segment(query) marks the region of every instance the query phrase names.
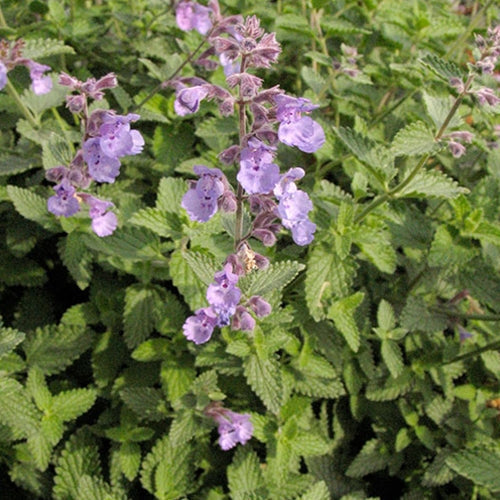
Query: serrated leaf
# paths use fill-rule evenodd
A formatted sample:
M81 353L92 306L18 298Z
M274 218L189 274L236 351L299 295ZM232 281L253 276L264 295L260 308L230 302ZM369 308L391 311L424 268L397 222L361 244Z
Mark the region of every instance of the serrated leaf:
M70 46L65 45L61 40L46 38L39 38L37 39L31 39L25 40L25 44L22 53L25 58L36 60L50 56L62 54L75 54L74 49Z
M326 454L330 449L330 445L323 438L316 434L309 432L307 433L300 433L291 440L291 446L294 452L304 457L313 456L318 456Z
M310 312L313 318L317 321L325 317L324 307L329 299L345 296L349 294L351 285L354 279L357 268L355 261L349 257L343 260L340 259L333 250L325 245L318 244L309 253L305 282L306 301Z
M434 54L428 54L420 59L420 62L432 71L437 75L448 83L449 83L450 79L455 78L463 79L464 75L461 69L454 63L450 61L447 61Z
M428 487L440 486L449 483L457 475L446 465L446 459L451 455L451 450L446 448L439 451L432 462L426 467L422 480L422 485Z
M173 446L179 446L189 441L200 429L200 423L194 412L187 410L189 411L178 412L176 417L172 422L169 433L170 438Z
M155 259L163 263L164 258L161 252L160 240L157 235L144 228L132 227L128 226L115 231L112 235L105 238L101 238L94 234L88 234L82 235L82 242L89 248L98 252L102 252L106 255L115 256L132 260L148 260Z
M8 176L21 173L27 171L31 169L40 166L37 160L33 158L28 158L20 156L13 154L8 154L2 153L0 156L0 176Z
M40 369L34 367L29 370L26 382L26 388L30 394L36 405L41 411L47 411L51 405L52 397L44 377Z
M120 396L128 407L132 409L141 419L153 421L157 421L165 419L167 415L165 399L161 390L149 387L128 387L120 390Z
M479 447L475 448L463 450L453 454L446 459L446 464L459 474L469 479L475 484L485 487L493 492L500 492L500 476L497 474L500 467L500 452L496 449L489 449L486 447Z
M351 477L360 478L368 474L382 470L388 465L389 452L385 450L385 444L378 439L371 439L365 443L362 449L351 463L346 471L346 475Z
M163 237L176 239L182 236L182 225L178 215L163 211L157 208L149 207L140 210L133 215L130 221L133 224L144 227Z
M42 149L42 155L43 165L46 170L62 165L69 165L73 158L74 154L72 149L65 138L58 135L53 132L49 135L48 140L44 142Z
M353 240L360 249L364 256L381 271L389 274L393 274L396 268L397 258L396 252L393 246L388 232L380 228L372 228L364 225L353 233Z
M214 274L221 270L221 266L218 264L213 256L205 253L186 250L182 252L183 259L185 259L193 273L207 286L214 282Z
M93 477L101 477L101 467L99 457L99 451L94 439L88 430L83 429L72 436L67 442L56 463L54 480L53 497L56 500L66 500L69 498L79 498L81 494L80 485L80 479L85 475Z
M97 391L92 388L81 388L61 392L54 396L53 397L50 411L54 413L57 417L63 421L68 421L73 420L89 410L94 404L97 397Z
M58 373L68 366L84 352L91 347L93 339L91 332L84 328L59 325L61 326L51 325L43 328L37 328L25 341L22 346L25 353L28 366L37 366L47 375Z
M188 359L181 358L176 360L165 360L162 364L160 376L170 402L174 402L185 394L189 389L196 376L196 372L190 364Z
M300 498L300 500L330 500L331 498L330 493L326 484L324 481L320 481L308 489L306 493L303 494Z
M364 293L360 292L356 292L356 293L345 298L335 301L328 310L327 316L334 321L335 325L342 334L349 346L354 352L358 351L360 344L360 333L358 327L354 318L354 314L358 306L360 305L364 298Z
M126 442L121 444L119 451L119 458L122 472L129 481L133 481L137 475L139 471L141 460L141 449L139 444L131 442Z
M80 289L86 289L90 283L92 270L91 265L92 259L85 247L81 242L82 235L84 234L77 231L67 234L66 239L61 239L58 244L58 250L62 260Z
M306 268L303 264L291 261L285 261L272 264L265 270L255 270L239 280L238 285L244 294L248 296L259 295L264 295L277 290L281 290L297 276L299 272Z
M13 203L15 208L19 214L28 219L38 223L46 229L51 230L56 230L58 226L54 218L47 210L47 199L34 193L28 189L10 185L7 188L8 195Z
M366 398L372 401L389 401L397 399L400 396L407 393L411 389L412 383L412 374L409 370L405 370L398 378L389 377L385 380L375 379L370 380L366 388Z
M25 339L25 334L15 329L7 328L0 326L0 358L10 352Z
M421 297L416 297L410 296L401 314L401 325L409 331L422 331L431 333L444 330L448 322L448 318L445 314L441 314L437 312L430 311Z
M173 173L176 166L192 154L194 139L191 127L184 123L180 123L175 126L167 125L160 125L156 127L153 138L153 152L155 157L158 162L168 167L168 172Z
M156 207L163 211L171 213L178 214L180 210L182 197L188 189L186 182L182 179L169 177L170 178L162 178L160 181L156 203Z
M404 367L403 360L403 355L400 347L397 343L392 340L384 339L381 344L381 354L383 359L393 378L397 378L402 372Z
M30 399L24 387L16 380L3 376L0 380L0 421L10 427L18 437L26 437L37 433L40 418L41 414Z
M435 198L433 197L450 199L455 198L461 194L465 194L469 192L468 188L460 187L456 181L437 170L426 171L422 169L398 194L399 197L422 198L426 197Z
M392 145L392 151L397 156L405 155L409 156L435 152L439 150L441 146L435 141L433 133L424 122L418 121L409 124L398 132L394 138Z
M382 298L379 304L377 312L377 323L380 328L385 331L389 331L393 329L396 325L396 321L393 308L391 304Z
M274 359L262 359L256 355L251 355L244 361L244 372L249 384L270 411L277 414L281 407L283 396L282 380L279 365Z
M263 478L260 469L260 463L257 454L252 450L245 447L239 447L236 451L232 463L228 466L227 471L228 483L232 498L243 500L246 498L252 498L252 494L256 493L259 489L262 490Z
M220 151L228 147L231 143L231 136L234 136L236 131L238 130L238 126L234 117L227 117L223 118L211 117L198 122L195 134L204 140L211 149L215 151Z
M146 340L153 330L156 320L156 312L163 301L156 287L149 285L135 284L128 287L125 291L124 322L124 339L128 347L132 349L136 347L142 342Z

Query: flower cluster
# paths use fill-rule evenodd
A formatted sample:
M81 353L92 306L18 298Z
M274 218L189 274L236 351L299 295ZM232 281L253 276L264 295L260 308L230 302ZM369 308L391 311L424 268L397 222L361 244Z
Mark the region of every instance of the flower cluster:
M52 88L52 81L50 76L44 74L51 69L49 66L33 61L33 60L22 57L22 53L24 46L24 40L18 40L11 43L6 40L0 40L0 91L7 85L7 73L17 66L25 66L29 71L31 82L31 89L37 95L47 94Z
M69 110L81 117L84 126L82 148L78 150L70 166L59 166L48 170L46 174L47 179L57 183L54 188L55 194L48 199L48 210L56 216L70 217L78 212L82 202L88 206L92 229L99 237L111 235L117 227L117 216L109 210L114 206L112 202L99 199L87 193L77 191L77 189L88 189L92 181L113 183L120 172L120 157L141 153L144 141L139 131L131 130L130 123L140 119L138 114L118 115L113 111L97 109L88 115L88 99L100 100L104 95L103 90L115 87L117 83L115 74L109 74L98 80L91 78L83 83L72 76L62 73L59 79L59 83L70 88L73 93L67 96L66 103Z
M250 414L241 414L222 407L219 403L212 403L206 407L204 412L207 416L213 418L218 425L219 440L219 444L222 450L229 450L239 443L243 445L252 438L253 430L253 426L250 420Z
M360 56L357 51L356 47L349 46L342 43L340 49L341 47L341 57L340 61L334 59L333 66L335 70L345 74L352 78L354 78L360 74L361 72L357 66L358 60Z
M227 260L223 270L215 274L213 283L209 285L206 295L209 307L198 309L195 314L187 319L183 327L183 332L187 339L192 341L196 344L201 344L209 341L215 328L231 325L234 330L251 331L255 328L255 320L248 310L252 310L257 317L267 316L271 311L271 307L261 296L253 296L241 303L242 295L241 290L236 286L240 276L245 274L245 269L237 255L233 253Z
M471 143L474 136L471 132L465 131L455 131L443 137L448 140L448 146L452 154L456 158L460 158L466 151L466 149L462 142Z

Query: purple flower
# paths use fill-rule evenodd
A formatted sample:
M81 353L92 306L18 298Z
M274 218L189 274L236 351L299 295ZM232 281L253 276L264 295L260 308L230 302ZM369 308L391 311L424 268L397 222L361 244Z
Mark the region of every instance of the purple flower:
M47 202L48 211L57 216L69 217L77 213L80 209L79 202L75 195L77 190L64 178L60 183L53 188L56 193L56 195L50 197Z
M284 227L291 230L293 239L295 243L301 246L308 244L313 240L316 227L317 226L308 219L308 213L312 210L313 206L311 201L307 193L296 188L294 181L299 179L304 175L304 171L299 168L293 168L281 177L280 181L274 190L274 193L279 202L276 213L281 219Z
M219 444L222 450L229 450L239 443L243 445L252 437L253 431L253 427L250 421L250 414L240 414L229 410L226 409L214 418L218 422Z
M308 153L313 153L323 146L325 142L325 134L320 124L308 117L303 117L298 120L290 122L282 122L279 127L278 132L279 141L289 146L296 146L302 151Z
M460 143L456 141L451 140L448 142L448 146L453 156L453 157L458 158L465 154L466 150L465 146L464 146Z
M487 87L482 87L475 91L474 91L481 105L487 104L491 106L496 106L500 102L500 98L497 97L492 89Z
M187 1L183 1L178 4L176 11L176 20L180 29L187 31L194 29L204 36L209 31L212 26L212 22L210 18L211 9L195 2Z
M103 151L100 144L100 137L94 137L86 140L83 145L83 157L89 168L89 174L96 182L102 182L113 183L115 179L119 174L120 162L116 157L108 157Z
M203 308L196 311L194 316L188 317L183 326L183 332L187 339L192 341L196 344L201 344L206 342L210 339L217 322L217 318L216 315L210 307Z
M272 153L275 149L252 137L248 142L248 146L241 151L240 164L240 170L237 176L237 179L248 194L266 194L273 190L280 178L279 168L276 164L272 163L273 157Z
M99 130L100 136L100 146L105 155L112 158L117 158L122 156L139 154L142 150L144 144L144 140L138 131L130 129L130 122L135 121L139 119L139 115L131 113L125 116L117 115L110 113L106 113L103 118L103 122Z
M7 82L7 68L4 64L4 63L0 61L0 90L1 90L6 86Z
M250 332L254 330L256 323L255 319L251 316L245 307L241 306L237 306L236 311L231 321L231 328L234 330L240 330Z
M474 336L461 325L458 324L457 327L459 334L459 338L461 343Z
M83 193L80 195L84 202L88 204L89 208L89 215L92 220L91 228L98 236L103 237L108 236L112 234L116 228L118 223L116 215L112 212L107 211L115 205L108 201L101 200L90 195Z
M50 76L44 76L45 72L51 69L49 66L38 63L30 60L26 63L30 71L30 77L32 81L31 87L33 91L36 95L40 95L48 93L52 88L52 81Z
M302 117L302 113L311 111L319 107L312 104L308 99L302 98L296 98L281 94L274 97L276 105L276 118L280 123L278 131L278 138L283 143L290 146L295 146L304 152L311 153L319 149L325 143L325 135L321 126L309 117Z
M175 111L178 115L183 116L197 112L201 102L208 94L208 90L203 84L191 87L186 87L179 90L176 94L176 98L174 102L174 107Z
M257 317L261 318L269 315L272 309L270 304L260 296L255 295L251 297L248 302L249 307L253 310Z
M195 173L200 176L199 180L191 185L190 189L186 192L182 199L181 205L187 212L191 220L201 222L206 222L217 212L218 206L218 199L224 192L223 174L219 169L215 168L211 169L202 165L198 165L194 167Z
M235 286L239 278L237 274L233 273L231 264L226 264L223 271L217 272L214 277L215 282L209 285L206 293L206 297L213 310L217 315L217 326L227 326L232 315L236 312L236 307L241 299L241 292L239 288Z

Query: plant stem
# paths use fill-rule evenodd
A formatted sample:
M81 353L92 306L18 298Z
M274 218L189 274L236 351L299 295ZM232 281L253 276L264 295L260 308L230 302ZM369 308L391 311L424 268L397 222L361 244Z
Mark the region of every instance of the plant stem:
M35 118L31 112L22 101L17 91L10 81L7 78L6 90L9 95L16 103L18 107L22 112L25 117L28 121L34 128L38 128L39 124L35 119Z
M239 182L236 195L237 203L235 218L234 245L236 251L242 240L243 224L243 195L244 193L243 188ZM241 94L241 85L239 91L238 108L239 106L239 139L240 149L243 148L243 142L246 135L247 122L246 117L246 103ZM242 56L241 69L241 73L245 72L246 61L244 56Z
M0 6L0 28L8 28L8 26L7 24L1 8Z
M400 192L409 185L427 162L431 155L427 154L421 158L417 164L411 171L406 178L390 190L377 197L362 210L355 218L354 222L359 223L370 213L377 207L395 197ZM442 137L453 117L457 111L463 99L467 93L474 79L474 74L470 73L464 85L463 89L457 97L438 131L434 137L434 141L438 142Z
M447 361L441 362L441 366L450 364L474 357L481 353L486 352L492 350L496 350L500 348L500 341L496 340L498 341L493 342L473 351L471 351Z

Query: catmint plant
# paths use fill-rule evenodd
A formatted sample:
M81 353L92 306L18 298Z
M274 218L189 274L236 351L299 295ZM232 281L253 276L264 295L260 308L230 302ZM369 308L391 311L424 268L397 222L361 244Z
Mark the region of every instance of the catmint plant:
M187 339L199 345L209 341L216 327L230 326L234 330L253 332L257 319L271 314L271 305L261 296L245 297L238 286L239 278L251 272L267 267L269 261L252 249L251 237L259 240L266 246L274 246L281 228L288 228L296 245L305 246L313 240L316 226L308 217L313 207L309 195L295 184L306 174L302 168L295 167L282 174L275 159L279 143L310 153L317 151L325 142L325 135L321 126L308 115L318 107L306 99L287 95L278 87L264 88L262 79L251 73L254 69L269 68L276 62L281 49L273 33L265 33L255 15L244 19L240 16L223 17L215 0L206 7L190 1L178 3L176 14L178 26L184 30L194 29L207 36L209 47L196 61L205 68L213 69L221 65L226 76L226 87L214 85L198 77L178 77L167 83L176 90L174 109L179 116L186 116L197 111L204 100L215 100L222 115L227 116L237 112L239 120L239 141L220 153L219 158L224 166L237 165L237 186L233 188L221 169L197 165L193 169L199 180L192 181L182 200L182 204L192 221L207 222L219 210L235 213L234 253L227 257L222 271L217 272L206 293L207 307L199 309L184 322L183 331ZM241 415L214 405L204 412L219 422L220 448L227 450L239 443L244 444L251 437L252 429L248 415ZM250 230L243 234L243 204L248 206L253 218Z
M37 62L22 56L23 49L25 44L24 40L20 39L14 42L10 42L6 40L0 40L0 91L6 86L8 81L8 72L18 66L25 66L29 71L31 82L31 89L37 95L42 95L48 93L52 88L52 81L49 75L44 74L52 68L48 66Z
M69 217L79 212L82 204L87 205L93 232L101 237L111 235L117 227L117 217L111 210L114 205L111 201L102 200L86 192L78 191L88 189L93 181L101 183L113 183L119 174L122 156L135 155L142 151L144 141L139 131L131 129L131 123L139 120L139 115L130 113L124 116L116 114L113 110L96 109L89 114L88 99L101 100L104 96L104 90L116 87L117 81L113 72L97 80L92 77L83 82L63 72L58 80L60 84L69 88L71 92L66 98L66 107L81 119L83 131L82 144L69 166L60 166L50 169L46 173L47 179L57 184L54 188L55 194L48 199L47 206L49 211L57 216Z

